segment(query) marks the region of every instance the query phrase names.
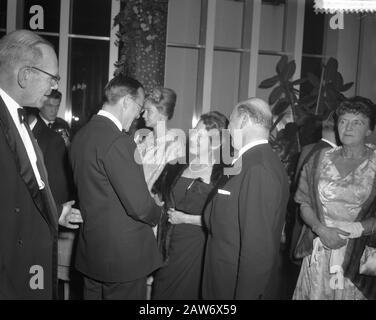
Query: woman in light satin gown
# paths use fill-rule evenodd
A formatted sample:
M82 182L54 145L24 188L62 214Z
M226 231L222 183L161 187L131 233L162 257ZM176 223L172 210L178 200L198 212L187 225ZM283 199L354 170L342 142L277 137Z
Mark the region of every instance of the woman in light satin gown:
M305 225L295 252L296 256L304 257L293 299L319 300L353 300L376 299L376 277L359 273L360 260L366 246L371 247L376 247L375 235L376 229L376 177L376 146L365 143L366 137L370 135L375 126L375 115L371 105L367 99L357 97L341 103L337 111L337 119L339 137L343 145L332 149L324 149L312 157L303 169L295 199L301 206L301 215Z

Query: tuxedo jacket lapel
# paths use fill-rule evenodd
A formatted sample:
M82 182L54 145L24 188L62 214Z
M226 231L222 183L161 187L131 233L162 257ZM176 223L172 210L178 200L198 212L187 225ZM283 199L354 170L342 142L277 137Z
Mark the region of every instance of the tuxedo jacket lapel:
M37 167L42 180L45 184L45 188L42 190L40 192L44 201L45 210L40 211L49 225L54 231L58 230L58 216L57 211L56 204L49 186L48 179L48 174L44 162L43 158L43 154L41 150L28 125L29 124L24 124L27 130L33 145L37 158Z
M24 181L34 199L38 197L39 189L37 181L34 175L33 170L28 157L27 153L17 129L5 104L1 98L0 99L1 106L0 111L0 124L7 140L9 146L14 155L15 161L19 170L20 175ZM41 208L40 204L37 203L40 210Z
M20 175L27 187L37 207L48 224L55 229L57 228L57 222L53 216L56 212L56 205L55 207L55 213L52 204L47 204L51 209L46 211L46 201L42 198L42 194L39 189L38 183L36 179L25 147L19 134L17 129L5 104L0 96L0 126L2 131L3 131L9 146L14 156L15 161L19 170ZM29 129L27 128L32 142L37 155L37 165L43 181L44 181L48 189L48 185L47 176L44 174L45 170L42 157L41 159L41 152L38 147L34 138ZM50 198L48 195L46 198Z

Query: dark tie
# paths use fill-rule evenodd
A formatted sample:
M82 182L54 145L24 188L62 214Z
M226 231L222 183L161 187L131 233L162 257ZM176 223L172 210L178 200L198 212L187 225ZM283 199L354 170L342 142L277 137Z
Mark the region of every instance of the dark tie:
M19 108L17 109L20 123L26 123L27 121L27 114L26 110L23 109L23 108Z
M50 123L49 121L48 126L51 130L53 125L51 122Z

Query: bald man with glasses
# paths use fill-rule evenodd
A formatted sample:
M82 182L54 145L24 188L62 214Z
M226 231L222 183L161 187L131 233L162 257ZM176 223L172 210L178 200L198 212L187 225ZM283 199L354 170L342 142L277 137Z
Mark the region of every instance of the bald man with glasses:
M19 30L2 37L0 41L0 178L0 299L50 299L57 298L57 246L58 224L74 229L79 227L75 223L82 222L80 212L72 207L73 202L57 205L52 195L42 153L27 123L23 106L41 107L48 94L57 87L59 79L57 57L51 44L31 31Z

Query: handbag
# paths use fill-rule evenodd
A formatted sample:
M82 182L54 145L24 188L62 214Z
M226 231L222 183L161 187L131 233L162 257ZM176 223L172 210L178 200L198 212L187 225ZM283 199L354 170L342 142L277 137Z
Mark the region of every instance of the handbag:
M365 246L365 247L364 251L360 260L359 273L362 274L370 276L376 276L376 248L368 246Z

